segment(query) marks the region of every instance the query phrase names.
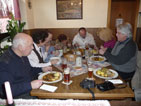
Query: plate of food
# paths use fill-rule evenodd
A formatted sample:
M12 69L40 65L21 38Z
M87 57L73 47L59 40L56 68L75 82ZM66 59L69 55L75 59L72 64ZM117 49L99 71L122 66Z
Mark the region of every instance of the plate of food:
M93 72L95 76L96 76L103 79L110 79L117 78L118 77L118 73L114 70L106 68L96 68L98 69L94 70L94 72Z
M54 71L49 71L51 72L46 72L42 74L39 75L38 79L42 79L44 83L54 83L58 82L62 80L62 73Z
M50 60L53 60L58 62L55 64L60 64L61 62L61 58L59 57L51 57Z
M107 59L105 57L101 56L91 56L90 59L90 61L95 62L103 62Z

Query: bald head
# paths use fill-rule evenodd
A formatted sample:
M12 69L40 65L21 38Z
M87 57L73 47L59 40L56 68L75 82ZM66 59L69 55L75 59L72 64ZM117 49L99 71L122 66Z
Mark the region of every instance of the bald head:
M33 39L28 35L23 33L20 33L16 34L16 35L13 40L13 43L12 48L16 48L20 45L23 47L25 47L30 39L31 40Z
M20 33L16 34L16 35L13 40L12 49L13 47L14 51L18 52L18 55L22 56L26 56L30 54L33 48L33 42L32 38L28 35L24 33Z

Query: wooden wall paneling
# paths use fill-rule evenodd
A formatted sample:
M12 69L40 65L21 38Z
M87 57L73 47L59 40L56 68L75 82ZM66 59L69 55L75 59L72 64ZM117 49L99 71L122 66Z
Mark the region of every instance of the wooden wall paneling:
M72 40L73 40L73 37L78 33L78 29L80 28L50 28L48 29L36 29L24 30L24 32L30 35L36 31L39 30L47 30L53 34L53 39L56 39L59 34L63 34L67 35L68 38ZM103 40L102 42L97 35L97 31L101 28L87 28L87 31L93 35L95 40L98 47L103 44Z

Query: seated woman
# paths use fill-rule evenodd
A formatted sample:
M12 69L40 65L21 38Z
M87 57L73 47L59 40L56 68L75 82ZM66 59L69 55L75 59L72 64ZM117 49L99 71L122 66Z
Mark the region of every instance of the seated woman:
M56 51L54 45L53 45L50 43L54 41L52 41L52 37L53 36L52 33L49 32L48 34L51 36L50 40L51 39L51 40L47 41L49 42L45 42L47 43L42 47L42 53L44 54L43 57L43 58L45 62L49 62L50 58L53 57L58 56L59 53Z
M111 29L107 28L103 28L103 29L99 31L98 35L101 40L104 41L104 46L103 44L104 48L113 48L116 42L115 37L114 37Z

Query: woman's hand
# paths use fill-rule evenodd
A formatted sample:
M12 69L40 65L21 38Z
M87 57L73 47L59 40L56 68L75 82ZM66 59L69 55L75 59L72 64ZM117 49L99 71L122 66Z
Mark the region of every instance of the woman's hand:
M52 67L48 66L49 67L43 67L42 70L44 72L52 71Z

